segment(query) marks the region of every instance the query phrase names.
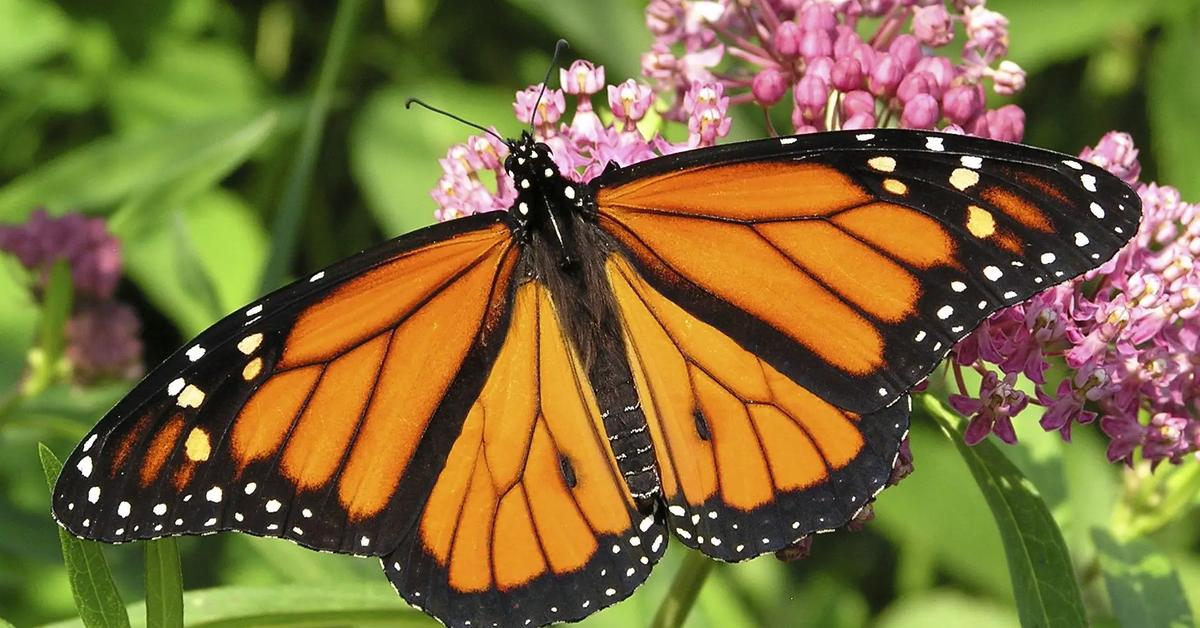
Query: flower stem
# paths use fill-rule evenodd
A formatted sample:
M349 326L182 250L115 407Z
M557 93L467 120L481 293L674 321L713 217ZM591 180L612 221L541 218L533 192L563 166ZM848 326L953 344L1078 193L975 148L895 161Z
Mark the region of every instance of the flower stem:
M677 628L682 625L695 602L699 593L714 565L713 561L697 551L688 551L668 593L651 624L652 628Z

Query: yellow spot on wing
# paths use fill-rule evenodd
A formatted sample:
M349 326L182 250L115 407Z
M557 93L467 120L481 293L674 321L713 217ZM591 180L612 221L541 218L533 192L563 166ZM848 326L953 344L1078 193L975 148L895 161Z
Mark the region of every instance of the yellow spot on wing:
M979 182L979 175L976 171L963 168L956 168L952 173L949 180L952 185L960 191L964 191Z
M252 380L260 374L264 363L260 357L257 357L247 363L242 372L243 379L246 381Z
M996 226L994 218L990 212L974 205L969 205L968 209L967 228L973 235L979 238L987 238L994 234Z
M884 172L893 172L896 166L896 162L894 158L886 156L878 156L868 160L868 165L873 169Z
M188 459L195 462L202 462L207 460L210 456L211 450L210 438L206 431L199 427L195 427L190 431L185 443L185 452Z
M255 333L244 338L238 342L237 347L239 351L246 355L250 355L261 345L263 338L263 333Z
M891 193L898 195L903 195L907 193L907 186L899 180L888 178L883 181L883 185L884 189Z
M178 406L186 408L189 407L198 408L205 398L205 394L200 389L193 385L189 384L179 395L177 401Z

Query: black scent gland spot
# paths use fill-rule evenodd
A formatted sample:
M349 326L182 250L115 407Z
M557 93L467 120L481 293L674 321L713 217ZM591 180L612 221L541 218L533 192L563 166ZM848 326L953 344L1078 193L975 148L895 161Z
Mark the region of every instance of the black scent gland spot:
M566 456L560 455L560 468L564 478L569 488L574 488L577 484L577 478L571 462Z
M705 441L709 441L711 438L709 427L703 414L699 409L695 409L694 412L695 427L700 438Z

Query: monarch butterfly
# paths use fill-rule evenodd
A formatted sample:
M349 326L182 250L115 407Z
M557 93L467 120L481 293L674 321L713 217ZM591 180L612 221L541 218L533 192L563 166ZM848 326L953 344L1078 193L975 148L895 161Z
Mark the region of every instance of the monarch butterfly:
M584 185L561 176L547 146L523 132L504 163L519 193L509 211L475 215L417 230L307 276L229 315L166 360L105 416L69 457L52 496L55 519L74 535L111 543L228 530L285 538L317 550L375 556L402 597L450 626L514 626L576 620L632 594L666 550L669 535L717 560L736 561L780 550L806 535L844 525L884 486L908 426L909 390L988 314L1101 265L1132 236L1140 219L1140 201L1125 184L1092 164L1031 147L935 132L880 129L781 137L701 149L610 169Z

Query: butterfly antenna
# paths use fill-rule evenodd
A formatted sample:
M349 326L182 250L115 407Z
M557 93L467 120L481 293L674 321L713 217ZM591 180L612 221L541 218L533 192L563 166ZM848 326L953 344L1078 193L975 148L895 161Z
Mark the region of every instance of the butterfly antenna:
M408 110L414 103L424 108L447 117L491 135L503 143L511 148L512 144L507 140L492 130L470 121L451 113L433 106L417 98L411 97L406 100L405 106Z
M530 114L529 126L531 130L533 129L534 121L541 100L544 95L549 79L555 68L558 68L558 60L562 52L569 47L568 42L564 39L557 40L550 64L542 83L541 90L533 108Z

